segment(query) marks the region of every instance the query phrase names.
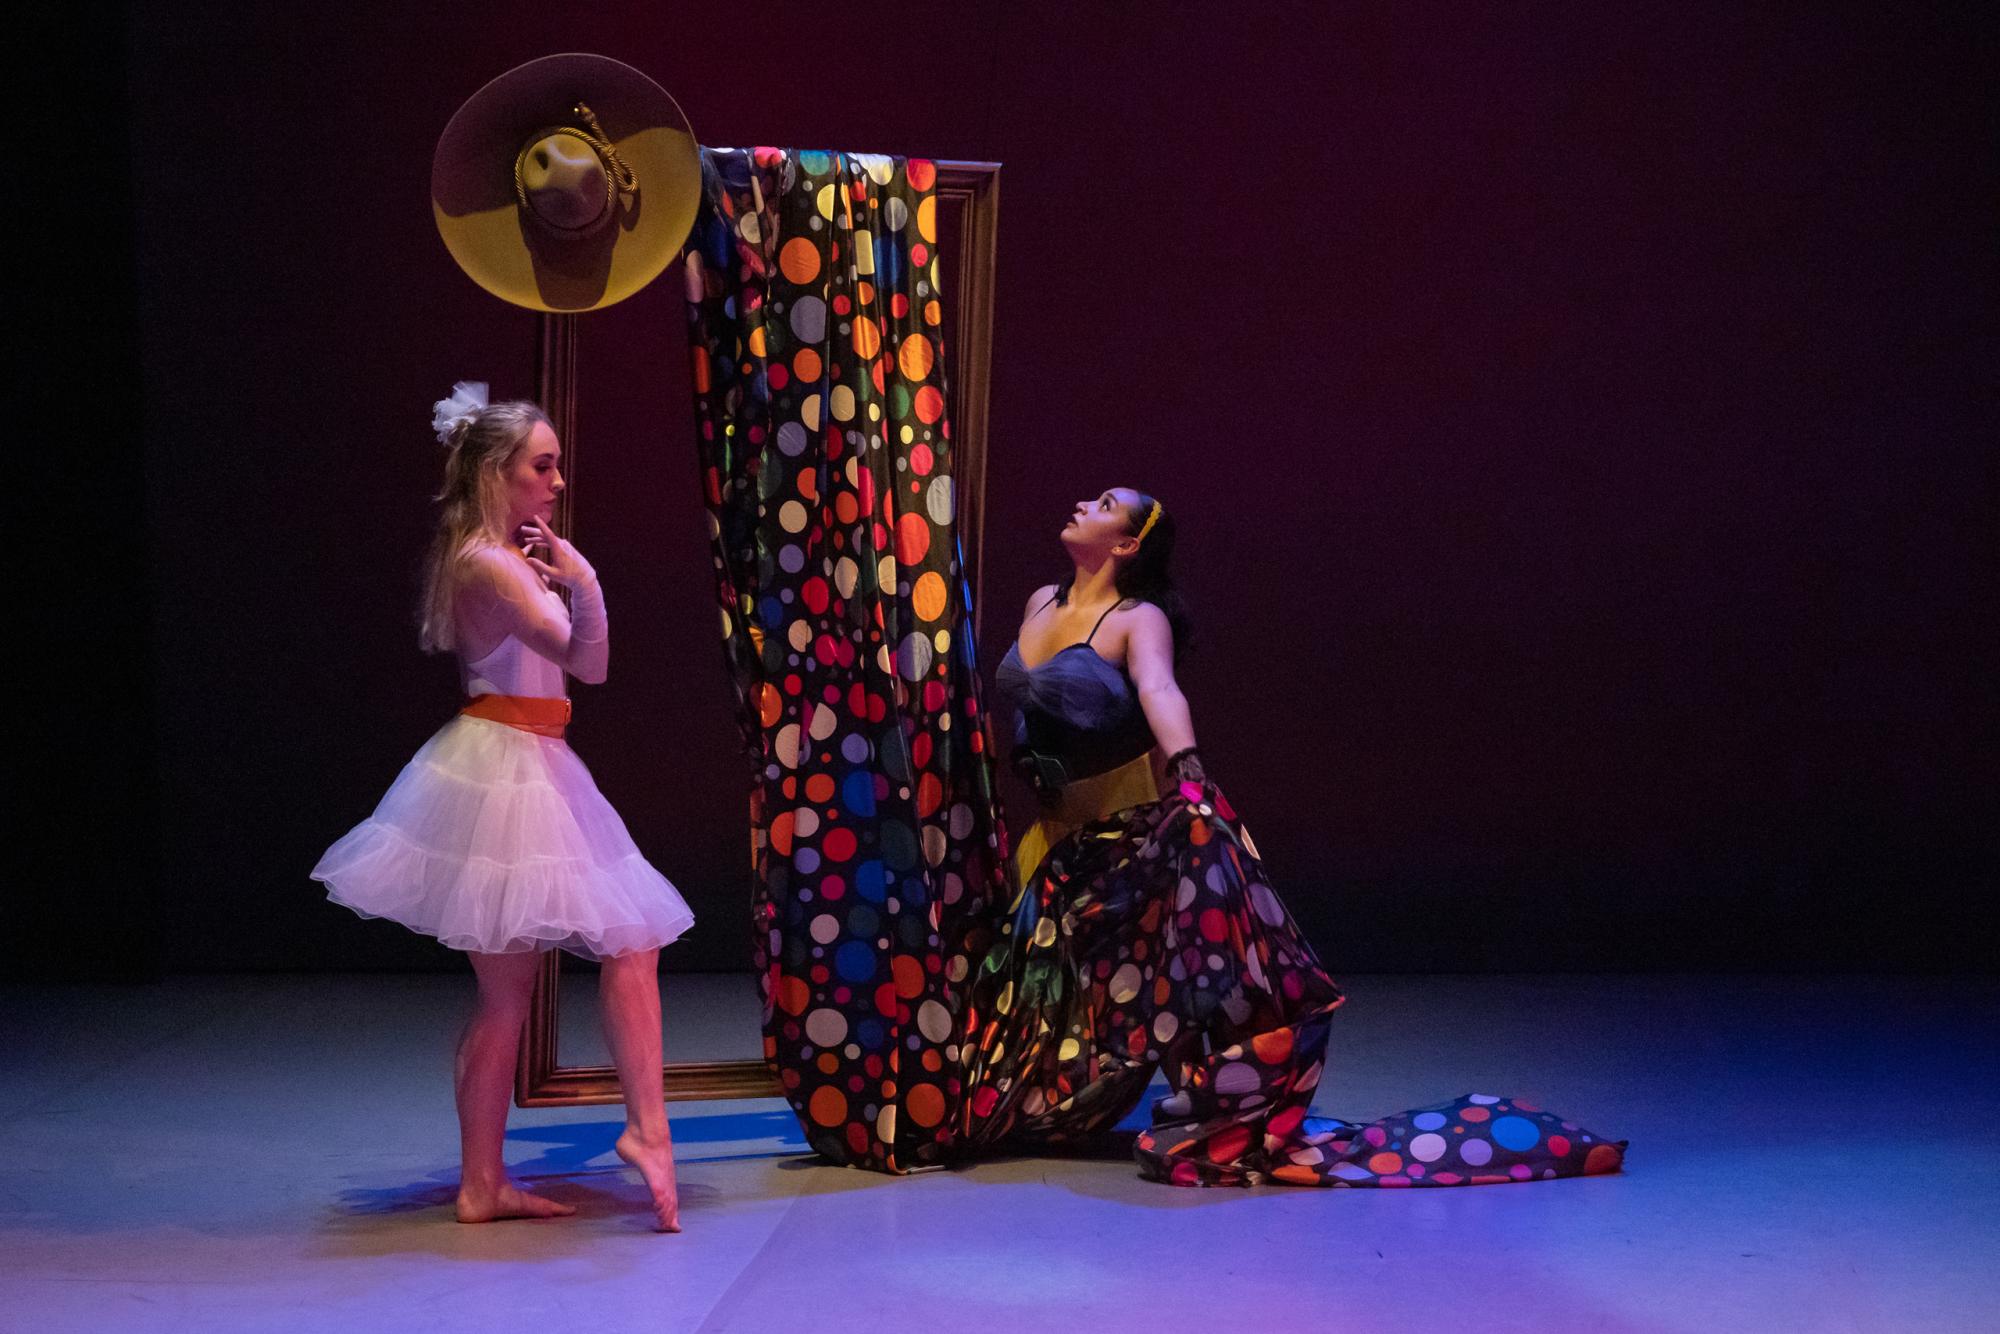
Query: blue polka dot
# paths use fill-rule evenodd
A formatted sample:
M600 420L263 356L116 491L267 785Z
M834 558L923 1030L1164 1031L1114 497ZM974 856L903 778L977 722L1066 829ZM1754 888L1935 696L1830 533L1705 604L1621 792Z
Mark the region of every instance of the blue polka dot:
M857 895L874 903L882 903L886 897L887 878L883 863L879 860L871 860L859 864L854 874L854 885Z
M1421 1131L1432 1131L1442 1128L1446 1123L1446 1116L1437 1112L1424 1112L1414 1117L1412 1123L1415 1128Z
M876 952L872 942L850 941L838 948L835 959L835 968L841 978L850 983L866 982L875 975L877 964Z
M858 1023L855 1028L856 1042L864 1049L872 1049L880 1046L884 1037L884 1031L879 1020L870 1017Z
M1515 1116L1504 1116L1492 1122L1491 1135L1494 1141L1508 1150L1519 1152L1532 1148L1540 1139L1540 1131L1531 1121Z
M869 817L875 813L876 805L873 772L863 769L849 774L842 784L842 803L847 810L859 817Z

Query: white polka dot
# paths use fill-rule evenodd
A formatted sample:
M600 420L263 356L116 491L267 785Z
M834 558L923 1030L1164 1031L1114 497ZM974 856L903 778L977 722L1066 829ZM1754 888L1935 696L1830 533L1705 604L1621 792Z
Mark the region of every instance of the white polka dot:
M1446 1143L1442 1136L1432 1133L1417 1135L1409 1143L1408 1150L1411 1157L1422 1163L1434 1162L1444 1155L1447 1149Z
M930 1042L943 1042L951 1033L951 1013L936 1000L926 1000L918 1009L916 1020L920 1032Z
M1134 998L1138 993L1141 982L1141 973L1136 964L1128 962L1119 968L1112 976L1108 985L1109 995L1114 1002L1122 1004Z
M808 1013L805 1023L805 1032L808 1039L821 1048L831 1048L840 1044L847 1036L848 1024L844 1015L830 1008L821 1008Z

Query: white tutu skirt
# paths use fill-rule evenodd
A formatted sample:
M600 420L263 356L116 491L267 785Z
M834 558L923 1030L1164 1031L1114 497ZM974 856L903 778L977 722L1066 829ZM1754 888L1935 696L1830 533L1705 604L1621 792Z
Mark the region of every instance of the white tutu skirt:
M574 752L563 742L492 721L458 715L433 736L403 769L372 815L327 850L311 875L327 885L329 898L365 917L389 918L457 949L489 953L529 952L555 946L592 960L663 946L687 931L694 916L676 889L646 861Z

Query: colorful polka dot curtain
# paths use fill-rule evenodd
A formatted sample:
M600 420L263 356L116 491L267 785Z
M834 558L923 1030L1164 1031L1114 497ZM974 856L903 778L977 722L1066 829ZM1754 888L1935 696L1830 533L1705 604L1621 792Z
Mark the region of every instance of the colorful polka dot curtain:
M958 922L985 920L1004 887L1004 838L997 814L956 526L951 434L946 405L934 163L885 156L756 148L703 150L706 200L689 243L687 274L699 446L727 661L752 772L753 947L765 1008L765 1050L814 1148L832 1160L894 1172L943 1160L950 1149L963 1091L956 1031L969 969Z

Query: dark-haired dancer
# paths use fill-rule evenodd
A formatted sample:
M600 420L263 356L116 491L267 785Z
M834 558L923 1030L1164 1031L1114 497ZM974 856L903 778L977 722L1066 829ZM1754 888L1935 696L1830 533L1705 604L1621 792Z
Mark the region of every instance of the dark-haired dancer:
M1017 896L989 941L974 941L978 965L965 1012L963 1129L972 1145L1063 1143L1102 1136L1137 1104L1157 1067L1172 1086L1136 1147L1143 1175L1181 1185L1443 1185L1517 1181L1617 1171L1625 1148L1516 1100L1478 1094L1365 1124L1307 1120L1340 994L1268 883L1248 833L1203 770L1174 662L1188 641L1188 621L1170 577L1176 525L1157 498L1117 487L1077 506L1061 535L1073 571L1030 598L1017 641L998 668L998 719L1013 719L1013 762L1041 798L1041 816L1016 847Z
M440 518L427 569L421 638L424 649L456 654L469 704L422 747L368 818L328 850L312 874L327 884L329 897L366 917L386 917L468 953L478 982L477 1004L457 1047L455 1086L463 1154L456 1214L462 1222L569 1215L574 1209L520 1189L508 1176L501 1152L517 1054L541 953L554 946L600 962L605 1030L625 1095L628 1121L615 1149L646 1180L659 1230L679 1231L674 1164L660 1078L662 1038L656 956L694 921L683 898L644 858L563 737L569 713L564 676L601 683L608 665L608 629L602 593L592 566L548 525L563 483L559 442L543 410L529 402L486 403L486 385L462 383L438 406L433 424L448 452ZM553 586L572 593L568 611Z

